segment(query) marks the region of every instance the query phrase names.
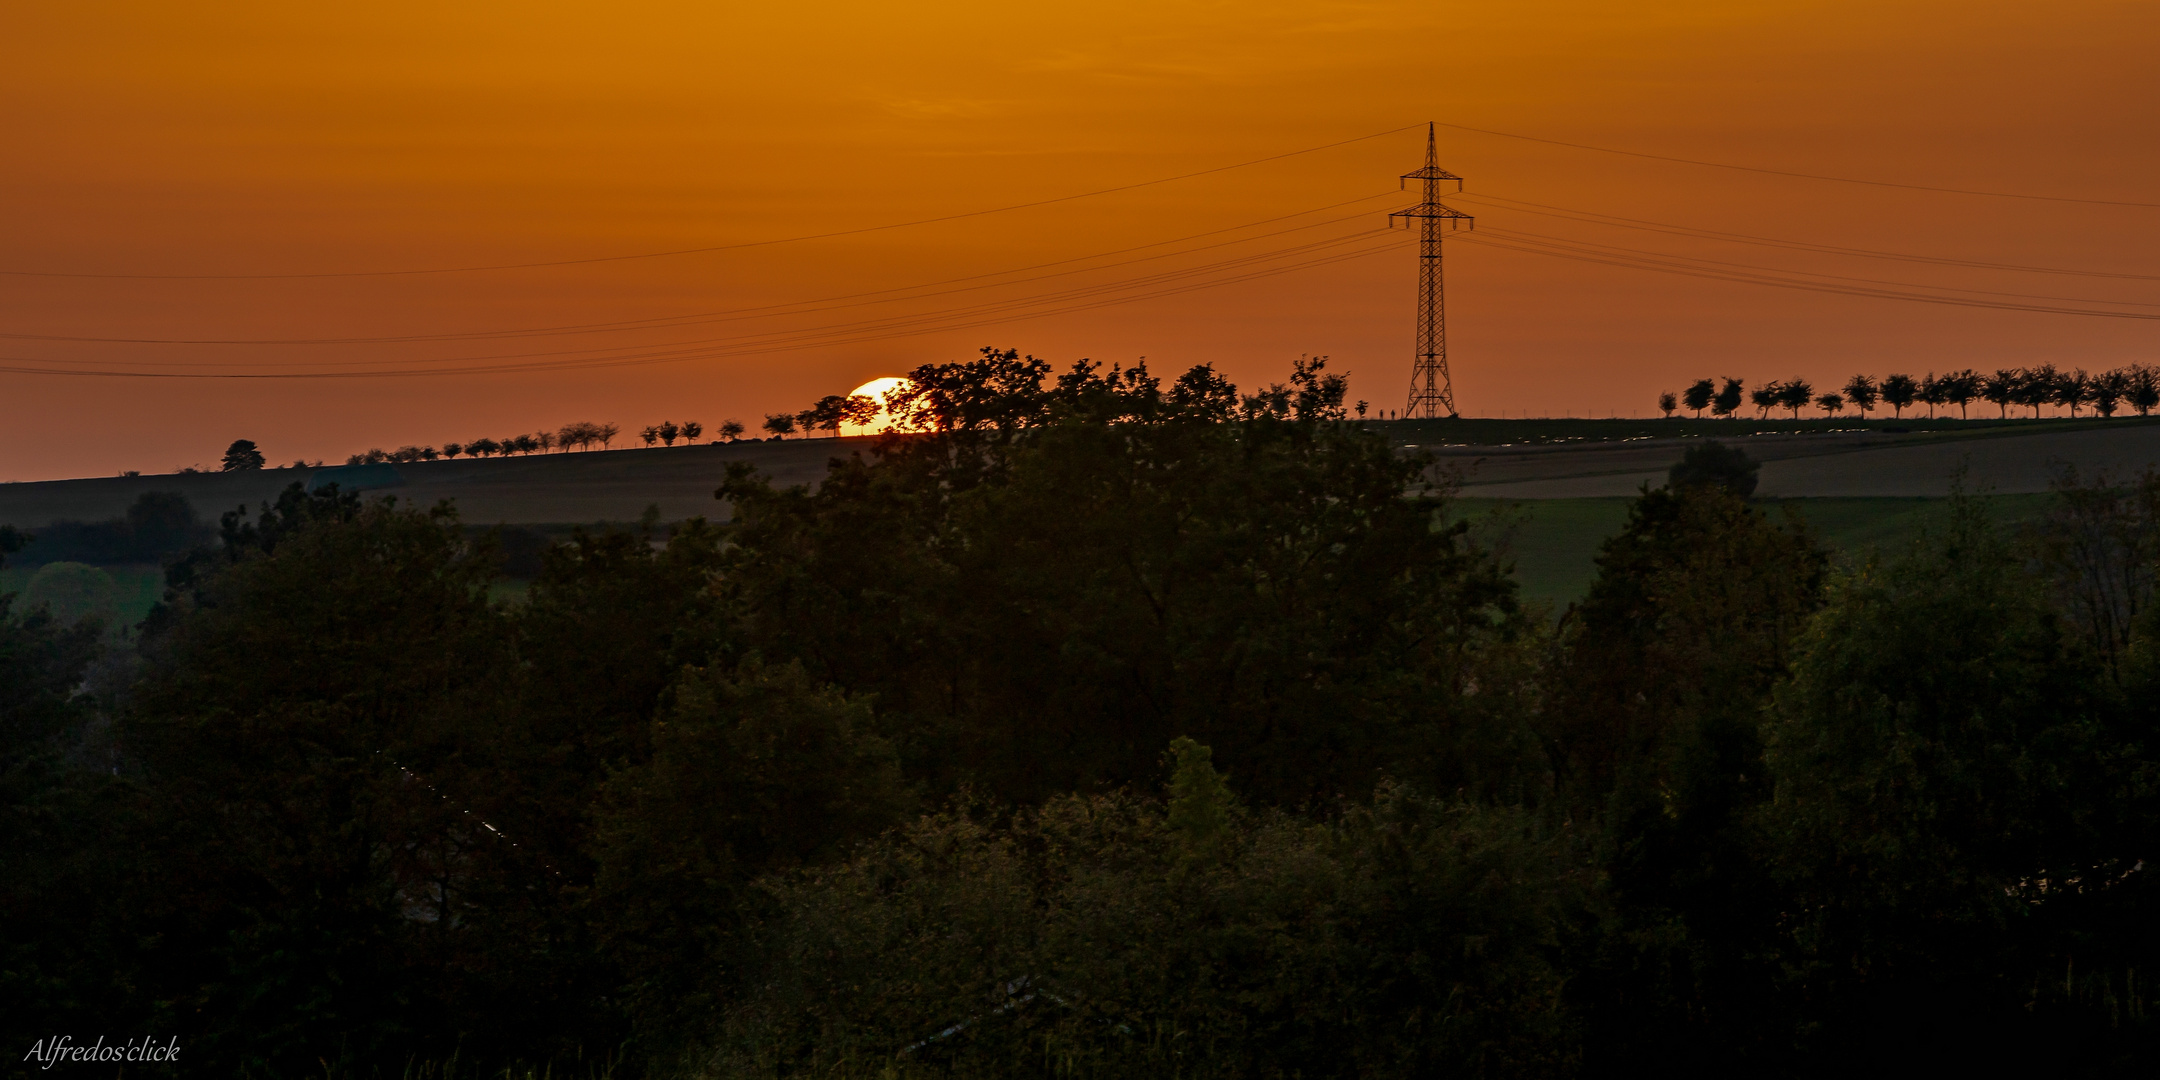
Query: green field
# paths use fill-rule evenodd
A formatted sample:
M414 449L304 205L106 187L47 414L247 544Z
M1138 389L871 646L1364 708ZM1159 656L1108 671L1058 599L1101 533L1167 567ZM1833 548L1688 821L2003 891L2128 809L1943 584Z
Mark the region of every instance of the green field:
M1455 501L1459 513L1470 519L1481 542L1506 545L1526 598L1550 605L1556 612L1582 596L1595 576L1595 557L1601 544L1624 526L1630 498L1598 498L1518 500L1467 497ZM1936 498L1809 498L1761 501L1768 513L1798 515L1831 548L1847 557L1902 544L1943 513L1948 500ZM125 625L138 622L158 599L163 586L161 569L151 566L105 567L119 588L117 609ZM1982 500L2001 521L2014 522L2038 514L2048 495L2001 495ZM22 592L38 568L12 566L0 571L0 592ZM507 578L492 590L498 600L522 599L528 582ZM529 526L552 541L568 538L570 526Z
M112 580L114 587L112 608L119 626L131 626L140 622L162 595L164 584L163 570L158 566L138 565L99 567ZM0 593L20 594L25 590L42 567L9 566L0 570ZM63 617L71 617L76 613L62 611ZM23 600L19 595L15 603L22 606Z
M1630 498L1604 498L1520 500L1464 498L1456 501L1459 512L1472 520L1476 536L1489 543L1505 543L1526 598L1551 605L1557 611L1581 597L1596 576L1595 558L1601 544L1625 525ZM1761 501L1771 515L1795 514L1834 551L1845 557L1863 556L1870 551L1892 549L1908 541L1945 512L1949 500L1937 498L1810 498ZM2049 495L2002 495L1980 500L2000 522L2012 523L2032 517L2042 509Z
M1656 483L1688 438L1766 436L1745 446L1776 473L1765 488L1816 497L1762 500L1774 513L1795 512L1836 551L1852 555L1906 540L1942 507L1952 469L1969 467L1974 490L2043 491L2050 479L2042 466L2058 459L2076 464L2086 474L2132 475L2144 463L2160 463L2160 420L1980 418L1943 419L1464 419L1369 422L1399 445L1427 448L1451 467L1478 473L1481 485L1466 490L1562 496L1529 498L1465 497L1457 503L1486 543L1505 544L1527 597L1561 609L1582 595L1594 576L1596 551L1626 520L1627 490L1643 479ZM783 484L818 482L829 458L869 448L867 439L817 440L591 452L400 466L406 485L382 491L410 505L453 500L465 521L480 529L504 522L508 577L495 594L515 599L538 569L538 548L602 521L633 523L649 509L668 521L728 514L712 493L730 465L749 464ZM256 473L110 478L0 485L0 521L35 530L48 521L116 519L145 491L171 491L185 495L207 520L225 507L263 501L305 474L287 469ZM138 621L160 593L159 572L151 567L112 568L121 618ZM2008 493L1988 500L2005 519L2029 516L2046 496ZM0 590L19 591L29 582L29 568L0 572ZM1902 487L1875 482L1883 477L1925 479Z

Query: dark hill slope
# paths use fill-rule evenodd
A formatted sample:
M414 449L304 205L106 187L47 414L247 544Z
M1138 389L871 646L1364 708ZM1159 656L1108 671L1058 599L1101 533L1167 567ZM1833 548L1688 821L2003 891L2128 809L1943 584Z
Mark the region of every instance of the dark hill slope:
M731 462L748 462L783 484L813 482L823 475L828 460L868 446L870 439L848 438L544 454L506 458L425 462L397 466L405 485L382 491L409 503L430 504L443 499L454 500L464 521L474 524L583 523L636 520L648 506L657 505L665 520L723 516L712 495ZM142 492L179 492L208 520L243 503L253 508L295 481L306 481L314 470L289 468L235 473L171 474L0 484L0 522L33 529L58 519L94 521L120 517Z

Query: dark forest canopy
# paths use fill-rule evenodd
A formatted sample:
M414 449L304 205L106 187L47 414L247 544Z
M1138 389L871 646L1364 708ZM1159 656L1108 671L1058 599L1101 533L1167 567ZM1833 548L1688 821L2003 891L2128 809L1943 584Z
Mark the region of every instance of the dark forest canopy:
M2151 605L2160 481L2065 483L2052 512L2028 533L2004 534L1967 499L1908 549L1838 564L1803 527L1751 504L1745 456L1699 452L1636 501L1586 598L1552 621L1520 607L1504 558L1477 545L1424 462L1344 417L1343 384L1317 360L1248 395L1202 366L1174 378L993 353L917 370L898 411L922 431L834 461L820 487L781 489L739 469L719 489L733 520L585 534L547 549L522 601L496 599L502 551L451 511L293 488L172 565L166 598L133 642L10 608L0 620L0 1008L11 1046L58 1034L177 1037L189 1075L405 1076L476 1070L624 1076L1572 1076L1664 1071L1808 1075L1897 1059L2078 1073L2127 1070L2155 1055L2147 974L2160 959L2154 730L2160 627Z
M97 522L62 520L38 527L10 562L33 565L70 560L97 565L152 564L214 538L215 533L198 519L194 508L183 495L169 492L143 492L120 518Z

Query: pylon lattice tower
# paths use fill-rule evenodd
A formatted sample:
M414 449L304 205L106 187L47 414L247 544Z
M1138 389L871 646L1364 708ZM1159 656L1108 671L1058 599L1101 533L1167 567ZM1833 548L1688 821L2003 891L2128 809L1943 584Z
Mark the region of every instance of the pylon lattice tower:
M1474 229L1474 218L1439 202L1439 185L1444 181L1455 181L1460 192L1463 179L1437 166L1435 126L1429 123L1427 153L1424 167L1401 177L1405 188L1409 179L1422 180L1422 203L1390 214L1390 224L1400 217L1406 227L1415 222L1421 230L1420 245L1418 340L1405 418L1457 417L1447 359L1442 264L1442 221L1452 230L1461 222L1469 222Z

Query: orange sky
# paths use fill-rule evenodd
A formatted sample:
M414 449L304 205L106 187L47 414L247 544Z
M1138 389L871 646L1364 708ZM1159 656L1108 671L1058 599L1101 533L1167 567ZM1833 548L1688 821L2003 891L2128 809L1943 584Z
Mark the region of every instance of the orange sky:
M2147 3L1269 3L567 4L7 3L0 16L0 270L112 274L321 274L565 260L771 240L983 210L1202 170L1434 120L1659 154L1902 183L2160 203L2160 7ZM552 428L569 421L756 420L923 362L1008 344L1055 360L1147 358L1163 371L1211 360L1243 385L1280 376L1300 353L1328 353L1376 407L1400 408L1411 352L1414 251L1401 234L1356 238L1401 203L1394 177L1421 163L1422 129L1226 172L1047 206L858 235L668 257L472 273L242 280L0 276L0 366L200 374L434 370L523 363L516 372L295 380L149 379L1 373L0 480L212 465L231 438L254 437L275 462ZM2160 361L2160 322L1923 305L1671 276L1462 243L1449 248L1450 347L1466 414L1648 411L1656 393L1702 374L1840 382L1854 371ZM1980 197L1820 182L1621 157L1442 128L1441 164L1466 177L1481 236L1532 233L1765 268L2062 299L2019 302L2160 314L2156 281L2088 274L2160 275L2160 209ZM1741 245L1523 213L1519 201L1757 237L2090 272L2046 275ZM936 295L772 315L748 310L962 279ZM623 331L504 337L498 332L714 313L732 316ZM1369 250L1362 256L1213 288L1184 287ZM192 346L40 337L294 341ZM1051 313L988 324L1047 294Z

